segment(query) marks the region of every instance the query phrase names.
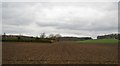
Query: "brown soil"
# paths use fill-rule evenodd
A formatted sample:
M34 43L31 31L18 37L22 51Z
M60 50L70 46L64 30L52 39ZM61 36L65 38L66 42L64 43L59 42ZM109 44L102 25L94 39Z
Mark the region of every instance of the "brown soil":
M22 42L3 42L2 45L2 60L3 64L117 64L118 60L118 48L117 44L101 44L103 45L99 44L78 44L74 42L64 42L48 43L32 43L26 42L28 43Z

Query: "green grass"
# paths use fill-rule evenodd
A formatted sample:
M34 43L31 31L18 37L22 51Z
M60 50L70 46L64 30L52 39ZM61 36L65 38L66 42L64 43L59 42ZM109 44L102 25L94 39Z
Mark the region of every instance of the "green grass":
M88 40L82 41L78 41L79 43L90 44L118 44L118 41L120 40L114 39L97 39L93 40Z

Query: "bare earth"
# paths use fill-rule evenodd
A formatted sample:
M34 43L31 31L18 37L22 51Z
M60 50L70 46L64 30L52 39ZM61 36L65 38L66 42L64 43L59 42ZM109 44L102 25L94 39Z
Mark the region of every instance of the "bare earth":
M72 42L64 42L48 43L33 43L25 42L27 43L23 42L3 42L2 45L2 60L3 64L117 64L118 62L118 49L117 44L101 44L103 45L99 44L79 44Z

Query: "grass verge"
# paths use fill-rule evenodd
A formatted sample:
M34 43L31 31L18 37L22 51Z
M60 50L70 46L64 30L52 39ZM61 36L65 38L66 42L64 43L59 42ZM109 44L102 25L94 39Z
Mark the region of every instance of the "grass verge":
M114 39L93 39L95 40L90 40L78 41L78 43L89 44L118 44L118 43L120 40Z

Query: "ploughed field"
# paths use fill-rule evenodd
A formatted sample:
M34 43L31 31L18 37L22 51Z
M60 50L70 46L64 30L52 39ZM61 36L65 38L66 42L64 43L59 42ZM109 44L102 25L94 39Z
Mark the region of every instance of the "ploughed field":
M75 42L64 42L48 43L40 43L24 42L3 42L2 45L2 63L5 64L117 64L118 60L118 48L117 44L82 44Z

